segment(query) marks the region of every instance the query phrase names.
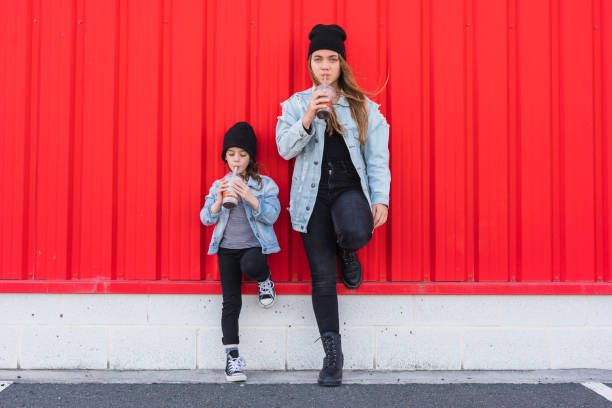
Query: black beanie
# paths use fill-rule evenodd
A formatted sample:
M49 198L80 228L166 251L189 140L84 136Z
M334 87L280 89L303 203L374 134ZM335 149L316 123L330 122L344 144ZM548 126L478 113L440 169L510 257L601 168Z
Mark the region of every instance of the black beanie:
M246 122L238 122L231 127L225 134L223 144L222 158L225 162L226 151L231 147L238 147L244 149L254 161L256 156L256 148L257 142L255 133L252 127Z
M342 56L346 60L344 41L346 40L346 32L339 26L334 24L328 25L317 24L312 29L309 35L310 43L308 57L315 51L323 49L333 50Z

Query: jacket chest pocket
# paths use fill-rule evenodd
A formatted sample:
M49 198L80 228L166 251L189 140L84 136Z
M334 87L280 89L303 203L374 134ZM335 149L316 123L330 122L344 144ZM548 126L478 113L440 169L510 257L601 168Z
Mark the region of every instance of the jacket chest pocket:
M353 123L348 123L350 124L343 125L344 135L344 139L348 148L351 150L355 149L356 150L360 148L359 134L357 126Z

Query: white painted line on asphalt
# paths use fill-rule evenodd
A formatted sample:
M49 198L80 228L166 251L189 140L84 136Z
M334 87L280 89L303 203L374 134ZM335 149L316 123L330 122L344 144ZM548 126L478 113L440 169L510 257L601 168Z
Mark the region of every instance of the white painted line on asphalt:
M610 401L612 401L612 388L609 387L604 384L595 382L586 382L581 384L584 386L590 389L605 398Z
M0 392L1 392L7 388L13 383L9 381L4 381L0 380Z

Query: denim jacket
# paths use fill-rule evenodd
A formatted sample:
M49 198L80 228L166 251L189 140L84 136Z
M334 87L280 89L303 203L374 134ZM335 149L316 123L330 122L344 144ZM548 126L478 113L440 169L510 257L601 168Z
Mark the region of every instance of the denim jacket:
M280 203L278 199L279 188L271 178L266 176L261 176L262 184L260 190L257 182L251 177L247 184L250 187L251 191L259 201L259 211L255 212L249 204L243 201L247 218L253 233L259 242L264 254L279 252L280 248L273 228L273 224L278 218L280 211ZM212 255L217 253L221 241L230 215L230 210L224 207L216 214L211 214L211 207L217 199L217 194L220 180L216 180L211 187L209 193L205 199L205 203L200 213L200 219L204 225L212 225L216 223L210 244L208 254Z
M279 154L286 160L296 157L292 179L289 210L293 229L299 232L305 232L316 201L321 172L321 162L323 155L326 124L325 120L315 118L308 133L304 128L301 121L315 87L306 90L296 93L281 104L283 113L278 119L276 130L276 141ZM389 206L390 180L388 139L389 141L389 125L378 109L379 105L368 99L367 103L368 115L368 126L365 146L361 145L357 126L351 115L348 102L344 96L340 96L338 102L332 106L344 131L344 140L348 148L352 162L360 177L362 189L370 205L380 203Z

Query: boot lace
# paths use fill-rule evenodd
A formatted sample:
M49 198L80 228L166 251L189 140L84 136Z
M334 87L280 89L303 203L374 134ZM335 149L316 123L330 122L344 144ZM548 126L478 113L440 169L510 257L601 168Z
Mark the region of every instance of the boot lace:
M353 263L355 260L355 252L353 251L343 250L342 253L342 260L347 264Z
M323 342L324 348L326 355L324 359L324 364L327 366L335 366L336 364L337 355L336 344L331 336L327 336L325 337L321 337L321 341Z

